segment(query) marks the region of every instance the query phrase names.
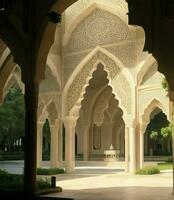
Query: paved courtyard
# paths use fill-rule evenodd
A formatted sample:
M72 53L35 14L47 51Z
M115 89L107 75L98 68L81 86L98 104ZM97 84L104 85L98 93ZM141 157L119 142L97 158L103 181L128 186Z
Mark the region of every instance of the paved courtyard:
M65 197L70 197L79 200L136 200L134 199L141 200L173 200L174 198L172 194L172 171L165 171L158 175L145 176L131 175L125 174L124 172L115 170L111 168L105 168L101 169L89 168L88 169L82 168L77 168L75 173L70 175L71 174L66 174L57 176L57 185L63 187L63 192L58 194L52 194L48 196Z
M172 194L172 170L167 170L158 175L142 176L125 174L122 169L116 169L115 167L99 166L87 166L89 167L82 166L78 166L73 174L62 174L57 176L57 186L61 186L63 189L62 193L51 194L48 196L65 197L69 197L73 198L77 200L133 200L173 200L174 198ZM23 173L23 161L12 161L10 162L0 162L0 169L5 169L12 173ZM45 167L48 163L44 163Z

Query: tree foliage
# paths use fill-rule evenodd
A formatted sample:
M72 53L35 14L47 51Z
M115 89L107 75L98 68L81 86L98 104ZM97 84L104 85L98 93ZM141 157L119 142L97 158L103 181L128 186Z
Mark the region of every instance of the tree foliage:
M151 119L151 120L147 127L146 132L148 132L150 134L150 138L156 141L160 144L161 143L166 139L169 139L171 136L171 129L172 129L171 125L167 119L166 115L162 112L161 112L156 115L155 115L153 119Z
M0 107L0 143L5 145L8 149L8 150L12 151L14 146L14 142L24 136L24 119L25 115L24 108L24 97L20 89L16 87L11 87L4 100L4 102Z
M164 139L171 139L172 137L172 125L170 122L169 126L165 127L161 129L161 134Z
M166 91L167 97L169 93L169 85L166 79L164 78L162 81L162 88Z

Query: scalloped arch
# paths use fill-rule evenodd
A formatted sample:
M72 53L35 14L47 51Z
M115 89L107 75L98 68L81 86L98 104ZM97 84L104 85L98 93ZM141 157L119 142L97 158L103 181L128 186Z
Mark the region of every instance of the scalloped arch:
M155 59L152 55L153 54L149 54L148 56L142 64L137 76L137 84L138 86L141 85L142 82L145 75L146 75L153 65L157 65L157 61Z
M8 79L4 87L3 92L3 99L4 99L9 89L15 84L20 88L23 94L24 94L24 84L22 83L20 75L15 74L11 74Z
M120 106L124 112L125 113L131 113L131 109L128 105L127 98L128 94L123 94L126 93L124 92L119 84L119 88L115 88L118 86L116 84L114 88L113 81L115 85L116 83L120 82L120 84L124 83L125 85L123 86L128 87L126 92L131 94L129 94L130 97L128 101L132 101L131 95L132 88L134 84L133 78L121 62L114 56L104 49L100 47L96 47L76 68L69 79L65 87L63 92L63 96L65 100L65 104L63 106L64 113L67 115L78 115L79 110L83 96L85 92L86 87L89 85L89 81L92 77L93 72L97 69L98 64L102 64L104 66L104 70L106 71L108 75L107 79L109 80L109 84L108 84L113 90L113 92L119 101L120 102Z
M89 102L91 103L84 106L86 107L87 105L88 109L88 110L85 114L85 119L88 125L89 124L91 123L91 116L93 108L93 106L95 103L99 95L104 91L107 86L107 85L103 87L98 91L96 92L92 98L91 102Z
M158 108L162 110L163 112L164 113L165 113L169 121L169 117L166 110L160 101L155 98L156 99L154 99L148 104L144 110L144 111L141 117L141 123L145 125L144 126L145 128L150 121L150 115L152 111L156 108Z

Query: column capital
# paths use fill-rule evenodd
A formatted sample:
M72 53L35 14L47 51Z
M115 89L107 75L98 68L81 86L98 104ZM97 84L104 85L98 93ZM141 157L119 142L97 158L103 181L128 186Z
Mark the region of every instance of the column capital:
M78 118L77 117L73 117L70 116L63 118L63 120L65 127L71 127L75 128L76 124Z
M37 124L37 126L43 126L44 124L44 122L42 122L38 121Z
M124 116L123 119L125 123L125 127L130 128L135 128L137 124L137 122L135 118L132 117L134 116Z
M37 132L40 133L38 132L42 131L44 124L45 123L42 123L38 122L37 125Z
M60 118L58 119L56 119L54 124L51 124L50 122L50 128L59 128L60 122L61 122Z
M125 127L130 128L135 128L137 124L135 121L126 121L125 123Z

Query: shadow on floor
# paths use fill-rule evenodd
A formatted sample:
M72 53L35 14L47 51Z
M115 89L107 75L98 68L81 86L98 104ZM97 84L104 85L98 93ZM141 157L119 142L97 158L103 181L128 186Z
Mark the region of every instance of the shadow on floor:
M71 174L66 173L64 174L60 174L56 175L57 179L57 181L64 181L76 179L83 178L95 177L108 174L117 174L121 172L124 172L124 170L114 169L76 169L74 173L69 173Z
M72 198L58 197L50 197L32 196L23 192L11 191L0 191L0 199L3 200L10 200L14 199L21 200L73 200Z
M92 189L78 190L65 190L61 193L57 194L56 193L51 195L51 197L58 197L62 198L63 197L72 198L76 200L125 200L173 200L174 198L173 194L172 193L172 188L156 187L113 187L111 188Z

